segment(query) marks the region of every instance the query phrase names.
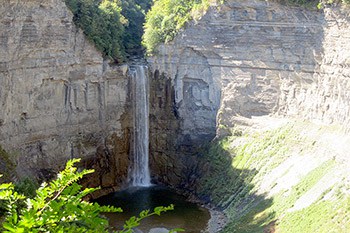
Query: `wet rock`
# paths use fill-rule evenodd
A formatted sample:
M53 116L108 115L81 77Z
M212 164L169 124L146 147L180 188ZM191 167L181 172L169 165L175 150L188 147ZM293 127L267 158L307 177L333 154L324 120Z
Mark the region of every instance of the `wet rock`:
M151 233L169 233L169 230L165 228L153 228L148 232Z

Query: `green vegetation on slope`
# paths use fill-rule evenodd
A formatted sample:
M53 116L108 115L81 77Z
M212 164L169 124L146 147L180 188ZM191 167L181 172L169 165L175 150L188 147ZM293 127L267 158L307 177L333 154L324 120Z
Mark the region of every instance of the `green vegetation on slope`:
M146 16L145 31L143 37L143 44L146 48L148 53L152 53L158 44L171 41L184 25L189 21L194 19L202 14L209 6L210 0L155 0L153 5L151 9Z
M350 199L339 195L338 200L320 200L310 206L299 211L293 212L288 212L283 218L280 222L278 227L281 232L317 232L324 233L335 232L333 233L349 232L350 230L349 221L350 223L350 217L349 213L350 209Z
M121 3L119 2L109 0L105 0L101 2L97 0L66 0L66 5L70 8L74 15L73 19L77 26L83 29L84 32L88 38L95 43L96 47L108 57L112 58L119 61L123 61L125 57L125 51L122 44L122 39L124 31L124 24L126 24L126 19L121 14Z
M257 193L256 187L256 183L263 178L268 171L273 168L286 159L286 154L288 150L287 135L292 135L290 127L285 128L277 131L269 132L264 135L259 134L239 137L235 136L225 138L217 142L210 146L209 152L204 155L208 158L209 168L202 180L202 185L200 189L200 193L209 193L213 202L225 209L229 218L229 223L226 228L226 232L254 232L258 229L262 229L261 224L268 223L273 220L275 216L273 212L262 216L258 221L254 221L254 216L272 205L273 199L269 198L264 194ZM237 147L231 147L232 142L244 138Z
M117 62L124 62L128 57L141 50L141 39L143 32L142 27L146 12L150 8L151 0L64 0L74 15L74 23L83 30L88 39L90 39L105 56L113 59Z
M341 181L327 185L334 178L332 174L339 170L339 165L334 159L309 155L314 148L314 141L309 139L298 133L299 128L291 124L276 130L246 134L242 136L231 136L212 143L203 155L206 160L205 165L206 170L203 174L198 190L202 198L207 198L224 209L229 219L229 223L223 231L231 233L236 232L242 233L267 232L314 232L347 232L350 228L350 198L343 190L348 190ZM317 196L317 191L322 192ZM312 199L315 194L317 199Z

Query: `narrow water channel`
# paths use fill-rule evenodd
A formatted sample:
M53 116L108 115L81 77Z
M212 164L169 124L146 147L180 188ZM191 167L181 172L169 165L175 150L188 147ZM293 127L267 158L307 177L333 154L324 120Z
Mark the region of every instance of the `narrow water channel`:
M132 216L138 215L142 210L149 209L153 210L156 206L167 206L171 204L175 204L175 210L164 213L160 216L153 216L143 220L135 232L151 233L163 233L165 229L183 228L187 233L198 233L205 230L210 217L210 214L208 210L188 201L182 196L167 188L159 186L152 186L150 187L132 187L126 190L110 194L102 197L96 200L99 204L120 207L123 209L123 213L108 213L106 215L110 222L110 225L118 229L122 226L124 221L128 219Z

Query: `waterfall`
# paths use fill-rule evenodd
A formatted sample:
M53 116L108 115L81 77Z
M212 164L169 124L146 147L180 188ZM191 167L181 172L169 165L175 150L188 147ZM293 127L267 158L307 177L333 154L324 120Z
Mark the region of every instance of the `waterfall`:
M149 88L148 83L147 72L148 68L143 65L136 65L131 67L133 103L133 127L134 125L133 155L131 160L131 164L129 172L129 184L132 186L150 186L151 184L150 180L149 163Z

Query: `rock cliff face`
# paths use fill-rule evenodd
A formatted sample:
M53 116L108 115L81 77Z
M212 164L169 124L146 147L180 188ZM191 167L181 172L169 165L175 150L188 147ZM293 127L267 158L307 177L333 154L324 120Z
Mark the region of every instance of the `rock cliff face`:
M176 106L174 91L171 81L163 74L155 72L151 78L150 89L150 160L151 174L154 180L182 189L182 191L186 190L196 178L198 173L198 162L196 157L195 144L191 138L189 133L183 133L184 118L180 118L179 112ZM198 144L202 139L197 139ZM190 119L190 114L187 119Z
M350 122L349 86L350 66L350 26L349 10L340 7L327 8L323 11L312 11L264 1L242 0L229 0L220 7L212 6L202 18L189 26L171 43L160 46L157 56L150 58L151 76L150 142L152 175L154 179L176 186L189 189L201 171L198 164L197 147L219 135L230 133L226 129L238 124L238 117L250 117L268 115L277 115L307 119L327 123L342 123L347 130ZM0 143L12 156L17 166L18 175L32 174L44 179L51 176L52 171L58 171L68 158L82 157L85 166L95 168L98 175L86 180L88 184L112 187L126 180L130 142L131 110L129 98L129 86L125 68L109 66L95 48L73 24L71 14L62 0L7 0L0 3Z
M218 135L227 134L226 129L238 124L237 118L270 115L301 118L328 124L333 123L343 124L345 129L349 129L349 117L350 53L350 27L349 9L338 7L329 7L319 12L265 1L230 0L220 7L214 6L197 22L191 24L170 43L159 47L157 55L149 59L154 74L160 73L167 78L174 91L174 100L173 107L176 111L178 127L172 133L177 135L170 144L177 148L186 142L195 146L215 138L216 129ZM180 149L176 150L180 168L187 158ZM175 156L166 151L164 146L152 154L162 154L161 158ZM182 172L186 173L191 168L183 168Z
M75 157L82 157L85 164L98 170L96 178L101 180L89 180L93 184L111 187L124 178L126 174L129 145L129 117L126 111L128 94L128 81L122 68L113 68L103 61L102 56L75 26L72 21L72 15L62 0L10 0L0 2L0 143L16 159L18 175L35 174L42 178L50 177L50 172L60 169L67 159ZM116 166L124 167L124 170L115 169Z

